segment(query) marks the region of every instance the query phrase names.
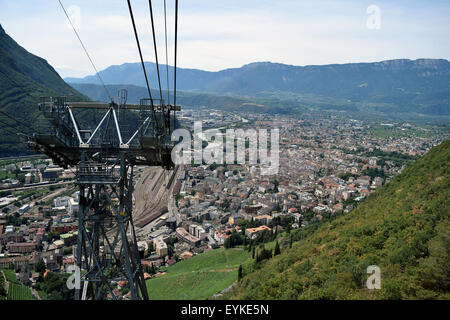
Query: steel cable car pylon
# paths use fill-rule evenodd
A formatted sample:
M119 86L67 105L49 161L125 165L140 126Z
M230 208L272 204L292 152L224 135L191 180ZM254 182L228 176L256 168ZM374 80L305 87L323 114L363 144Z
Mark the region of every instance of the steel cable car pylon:
M81 287L75 290L75 299L118 299L121 295L117 294L113 284L121 282L129 288L132 299L148 299L148 295L138 250L132 215L133 207L134 165L160 166L169 169L174 167L171 157L172 144L168 127L160 126L156 130L156 124L151 120L154 113L158 122L166 122L171 110L181 110L177 107L159 104L155 113L153 107L148 105L147 99L142 99L140 105L126 104L118 105L113 102L109 104L100 103L78 102L68 103L63 96L58 98L42 98L39 108L42 112L47 126L40 128L39 132L28 138L30 149L47 154L56 163L63 167L76 166L76 177L75 182L79 190L78 235L76 253L75 251L76 264L81 270ZM128 112L135 116L139 115L135 130L126 135L121 130L122 124L117 114L119 110L123 114ZM94 127L84 127L78 119L81 114L105 111L100 122ZM77 115L75 109L83 111ZM113 137L106 133L115 133Z
M79 188L78 234L75 256L80 273L81 286L75 289L75 299L84 300L118 299L122 296L114 288L116 283L129 288L132 300L149 299L138 250L132 215L133 203L133 171L135 165L160 166L166 169L173 168L171 133L176 127L175 113L181 109L176 104L177 47L178 22L178 0L175 0L175 45L173 105L165 103L162 97L161 85L158 66L158 79L160 99L153 99L146 72L130 1L127 1L149 95L149 98L141 99L139 104L127 104L127 91L120 91L118 96L119 104L113 101L106 86L60 0L58 0L111 102L107 104L94 102L67 102L65 97L42 97L38 107L43 116L37 132L27 138L29 149L46 154L57 164L65 168L72 166L76 167L76 176L75 183ZM136 119L136 126L128 135L122 130L126 112ZM94 116L103 111L106 111L94 128L91 122L83 124L82 119L87 114ZM154 35L152 4L149 0L152 29ZM166 54L167 58L167 28L166 31ZM156 40L153 36L156 56ZM166 13L166 5L164 1L164 13Z

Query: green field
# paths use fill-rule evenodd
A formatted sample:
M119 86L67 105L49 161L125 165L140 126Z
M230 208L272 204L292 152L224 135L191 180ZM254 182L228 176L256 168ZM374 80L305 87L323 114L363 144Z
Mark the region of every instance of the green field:
M409 128L404 128L397 126L392 126L374 125L369 129L372 135L377 138L385 139L391 137L397 138L404 137L412 137L429 138L444 135L449 133L449 129L447 125L443 127L426 125Z
M370 131L374 137L380 138L385 139L385 138L394 137L399 138L397 137L405 136L405 133L401 131L401 129L394 127L379 126L375 126L370 129Z
M31 293L30 288L21 284L17 278L15 273L14 270L8 269L2 269L3 275L4 273L5 278L9 283L8 293L7 298L9 300L33 300L33 297Z
M8 300L33 300L33 297L29 288L26 286L10 282L8 292Z
M180 262L172 266L167 268L167 274L158 278L147 280L147 287L150 299L157 300L199 300L206 299L226 288L237 280L237 270L239 265L251 262L251 254L245 250L237 248L225 250L221 248L206 253L200 254L188 260Z
M15 270L7 269L2 269L3 272L5 276L7 282L8 281L10 283L15 283L19 284L19 280L18 280L14 271Z

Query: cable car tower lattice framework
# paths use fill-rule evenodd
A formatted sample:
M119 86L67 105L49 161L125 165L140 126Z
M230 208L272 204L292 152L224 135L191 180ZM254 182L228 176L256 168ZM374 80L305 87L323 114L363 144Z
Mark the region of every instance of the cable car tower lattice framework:
M113 284L124 280L129 289L133 300L149 300L139 253L132 215L133 211L134 169L135 165L152 166L160 166L167 170L174 167L171 157L172 148L171 135L176 126L175 112L182 109L176 105L176 64L178 1L175 0L175 51L173 104L165 104L160 88L160 99L154 99L151 95L133 16L130 0L128 4L150 98L141 99L139 104L127 104L127 90L119 91L118 102L103 103L91 102L68 102L65 97L42 97L38 107L42 114L38 131L28 138L29 149L48 155L57 164L65 168L76 167L75 183L79 191L78 234L75 256L77 265L81 271L81 286L75 288L75 300L85 300L120 299L121 295L114 292ZM85 118L102 118L94 125ZM152 5L150 0L149 4L153 30L154 32ZM74 27L75 32L91 62L93 63ZM97 72L106 92L108 90ZM123 129L134 125L131 131ZM159 67L158 68L158 81L160 86ZM156 42L154 38L156 56ZM166 4L164 0L164 13Z

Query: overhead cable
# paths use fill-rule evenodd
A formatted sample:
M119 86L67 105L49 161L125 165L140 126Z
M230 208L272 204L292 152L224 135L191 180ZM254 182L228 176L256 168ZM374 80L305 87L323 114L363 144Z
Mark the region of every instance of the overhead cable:
M112 102L112 98L105 84L96 67L93 61L86 48L70 18L65 9L61 1L62 0L58 0L60 4L60 5L64 12L70 24L78 39L88 58L91 64L95 71L97 76L99 79L102 85L110 100Z

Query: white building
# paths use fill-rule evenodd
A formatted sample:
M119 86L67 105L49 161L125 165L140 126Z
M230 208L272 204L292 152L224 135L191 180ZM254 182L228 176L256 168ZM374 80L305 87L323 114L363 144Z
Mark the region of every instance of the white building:
M30 184L31 182L32 175L31 173L27 173L26 175L25 173L25 184Z
M159 237L153 240L153 245L154 249L159 256L164 256L168 254L168 249L167 244L163 241L162 237Z
M68 202L68 209L69 213L73 215L78 213L79 211L79 202L73 198L70 198Z
M66 197L59 197L55 199L54 200L54 207L65 207L67 208L69 204L70 197L64 196Z
M199 225L191 224L189 227L189 233L198 238L202 240L206 238L206 232L203 227Z
M18 214L22 214L28 211L30 207L30 205L28 204L27 204L23 205L23 206L19 208L18 212L20 213Z

